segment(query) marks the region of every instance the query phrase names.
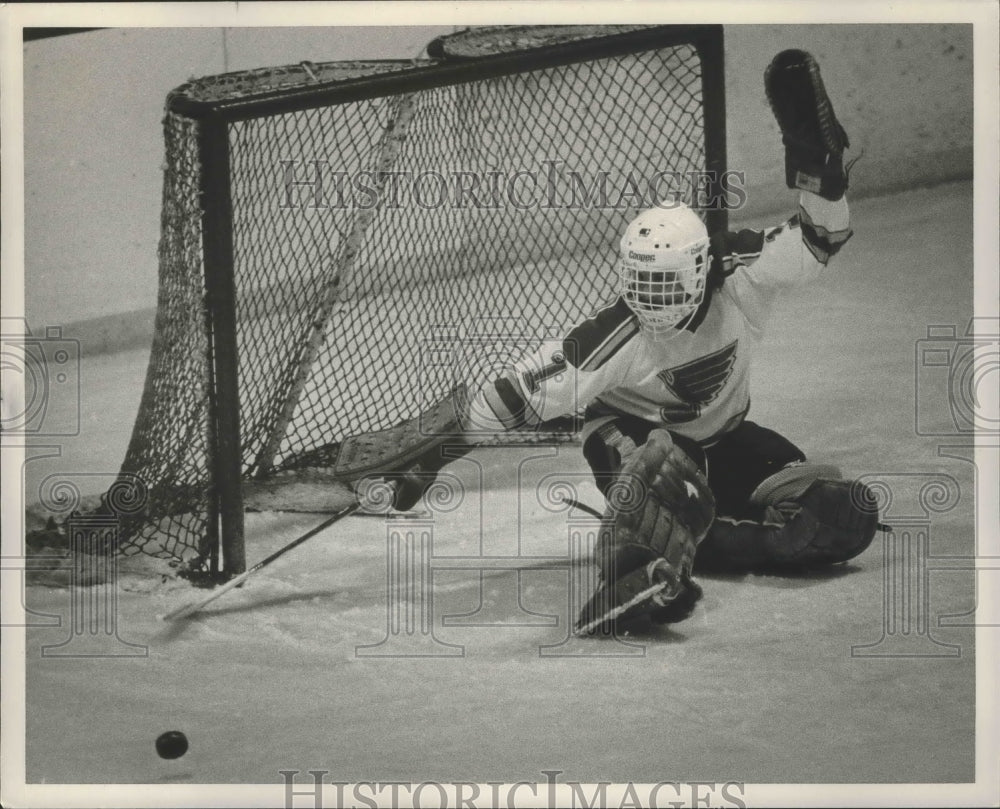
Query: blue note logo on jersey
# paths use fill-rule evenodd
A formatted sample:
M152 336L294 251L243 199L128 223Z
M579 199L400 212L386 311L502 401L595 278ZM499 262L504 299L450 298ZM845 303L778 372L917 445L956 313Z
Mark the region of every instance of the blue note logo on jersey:
M665 422L679 423L693 420L699 416L703 407L716 399L730 377L736 360L736 350L738 341L734 341L722 349L679 366L661 371L657 375L671 393L682 401L675 405L667 405L661 408L661 415Z

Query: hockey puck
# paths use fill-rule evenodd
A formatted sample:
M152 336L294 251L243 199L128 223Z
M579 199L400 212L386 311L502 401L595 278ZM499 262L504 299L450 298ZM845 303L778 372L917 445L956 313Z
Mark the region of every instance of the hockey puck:
M188 740L183 732L176 730L172 730L162 733L156 740L155 745L157 753L161 758L168 759L174 759L179 758L187 752L188 748Z

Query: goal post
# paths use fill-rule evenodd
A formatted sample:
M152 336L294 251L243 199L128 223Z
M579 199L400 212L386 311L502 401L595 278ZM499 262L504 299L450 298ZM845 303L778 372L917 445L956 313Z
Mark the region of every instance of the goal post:
M191 568L237 574L246 567L243 513L261 487L352 485L362 476L390 469L400 456L374 456L368 438L417 417L459 384L480 384L546 335L559 334L612 296L613 264L622 228L639 208L654 202L651 179L701 211L711 233L725 228L725 94L722 26L687 26L557 26L475 29L431 42L426 59L320 63L248 71L194 80L169 94L164 122L166 144L157 324L144 393L122 471L146 486L147 506L123 527L121 551L173 557Z

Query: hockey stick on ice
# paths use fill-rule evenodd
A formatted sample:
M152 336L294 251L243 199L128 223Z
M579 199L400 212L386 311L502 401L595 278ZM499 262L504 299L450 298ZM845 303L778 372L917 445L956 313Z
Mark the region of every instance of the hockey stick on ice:
M321 523L254 565L246 571L230 580L216 589L207 597L198 601L185 605L162 616L162 621L173 621L188 617L198 612L206 606L229 591L239 586L249 579L252 575L288 552L343 518L358 511L361 507L361 502L355 502L341 510L331 515Z
M563 502L570 506L586 513L598 519L601 519L603 515L595 509L588 505L569 497L563 497Z
M587 635L605 623L609 624L636 605L652 598L672 586L672 582L658 582L639 592L626 602L596 617L589 621L574 628L573 633L578 636Z

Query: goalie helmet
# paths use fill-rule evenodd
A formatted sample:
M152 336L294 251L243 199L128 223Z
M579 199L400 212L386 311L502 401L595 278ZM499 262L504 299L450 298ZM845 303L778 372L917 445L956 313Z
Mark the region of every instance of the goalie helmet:
M688 206L678 203L675 207L650 209L637 216L628 226L621 240L618 267L618 291L628 306L637 316L643 330L655 337L676 336L691 319L704 299L708 270L709 237L702 221Z

